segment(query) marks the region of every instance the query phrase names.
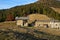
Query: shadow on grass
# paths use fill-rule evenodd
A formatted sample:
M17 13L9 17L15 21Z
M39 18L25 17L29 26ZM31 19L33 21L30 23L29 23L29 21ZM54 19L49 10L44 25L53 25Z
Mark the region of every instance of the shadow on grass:
M22 33L15 31L10 30L8 31L4 31L0 30L0 37L1 35L0 39L3 40L3 39L6 40L4 39L11 40L11 39L14 40L46 40L48 39L37 38L33 35L26 33Z
M35 30L33 31L38 34L42 34L49 35L47 33L40 31Z
M40 37L45 38L46 38L50 40L60 40L60 36L52 35L48 33L43 32L41 31L35 30L34 32L38 34L44 35Z

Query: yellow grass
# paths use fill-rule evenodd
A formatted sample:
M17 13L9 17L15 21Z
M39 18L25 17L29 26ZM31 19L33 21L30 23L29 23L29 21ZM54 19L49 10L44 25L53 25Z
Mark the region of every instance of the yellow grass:
M51 7L53 10L59 13L60 13L60 8L57 8Z
M28 15L29 19L28 22L30 23L34 21L35 20L50 20L50 18L48 16L40 14L30 14L32 15Z
M60 36L60 29L56 29L50 28L34 28L37 29L39 31L45 32L45 33L53 35Z
M25 27L22 29L23 28L21 28L17 26L15 21L13 22L6 22L0 23L0 29L4 30L5 29L10 29L15 31L24 32L24 33L28 31L29 30L27 29L35 30L33 29L44 32L48 34L60 36L60 29L56 29L48 28L40 28L36 27L38 28L34 27ZM28 28L26 29L24 29L24 28Z
M0 23L0 29L3 28L12 28L16 26L16 21L8 21Z

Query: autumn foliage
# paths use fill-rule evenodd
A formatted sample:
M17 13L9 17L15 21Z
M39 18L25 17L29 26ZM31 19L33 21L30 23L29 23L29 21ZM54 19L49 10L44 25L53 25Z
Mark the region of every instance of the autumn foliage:
M6 21L13 21L14 19L14 18L13 14L7 14L6 19Z

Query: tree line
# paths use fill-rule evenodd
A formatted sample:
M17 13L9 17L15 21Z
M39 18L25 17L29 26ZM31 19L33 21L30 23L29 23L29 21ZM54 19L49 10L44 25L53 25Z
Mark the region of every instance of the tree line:
M60 14L56 12L47 6L48 5L44 6L43 4L39 3L40 4L36 3L32 3L30 4L24 5L13 7L9 9L6 9L0 10L0 22L7 21L14 21L15 19L15 17L19 16L17 17L26 16L30 14L37 13L46 15L51 18L53 18L59 20L60 20L59 16L60 18Z

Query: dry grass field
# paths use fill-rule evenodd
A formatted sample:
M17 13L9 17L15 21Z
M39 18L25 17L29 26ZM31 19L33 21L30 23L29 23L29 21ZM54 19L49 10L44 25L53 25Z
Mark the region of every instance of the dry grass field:
M48 16L40 14L30 14L32 15L28 15L29 19L28 22L30 23L34 21L35 20L50 20L50 18Z
M60 29L56 29L48 28L39 28L38 31L41 31L46 33L52 35L60 36Z
M23 39L23 40L40 40L40 39L43 40L43 39L47 39L47 40L49 39L49 40L60 40L60 29L51 29L51 28L39 28L37 27L37 28L36 27L19 27L17 26L15 21L10 21L10 22L2 22L2 23L0 23L0 35L1 37L0 38L1 40L4 39L5 40L5 39L8 40L8 39L11 40L12 39L12 40L20 40L21 37L21 40ZM6 36L6 35L8 35ZM16 37L18 37L16 38ZM6 33L7 33L7 34ZM12 36L12 37L11 37ZM22 38L23 37L23 38Z
M15 28L16 26L16 21L8 21L4 22L1 22L0 25L0 29L6 28L10 29L8 28Z
M59 13L60 13L60 8L57 8L51 7L53 10Z
M42 28L36 27L38 28L34 27L24 27L24 28L36 30L48 33L53 35L57 35L60 36L60 29L56 29L48 28ZM19 30L23 30L21 28L19 29L19 27L17 26L15 21L12 21L8 22L4 22L0 23L0 29L12 29L12 30L16 29L17 30L18 29Z

